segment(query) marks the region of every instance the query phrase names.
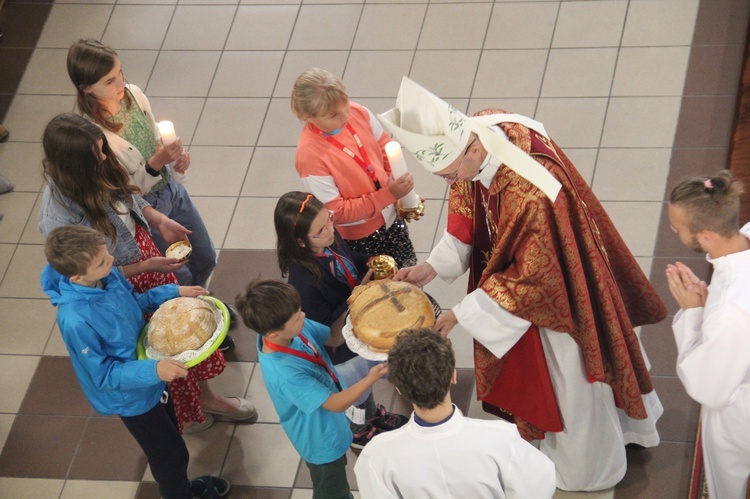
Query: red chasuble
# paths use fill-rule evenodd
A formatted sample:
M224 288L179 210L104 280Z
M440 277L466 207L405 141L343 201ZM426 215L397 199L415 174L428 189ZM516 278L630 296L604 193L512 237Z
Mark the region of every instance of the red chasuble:
M605 382L612 387L617 404L633 419L644 419L648 416L640 395L654 390L633 327L661 321L666 317L666 308L633 257L598 200L569 160L554 142L519 124L505 123L500 125L514 144L529 153L561 182L562 188L554 204L537 188L508 168L501 165L488 190L478 182L458 181L451 186L448 230L455 238L473 246L470 265L469 292L480 287L505 310L532 323L532 327L503 358L499 359L475 340L475 367L478 397L496 413L496 408L512 416L525 439L540 439L546 431L562 431L564 424L558 410L537 327L543 327L571 335L581 349L589 382ZM484 110L479 115L504 112L499 110Z

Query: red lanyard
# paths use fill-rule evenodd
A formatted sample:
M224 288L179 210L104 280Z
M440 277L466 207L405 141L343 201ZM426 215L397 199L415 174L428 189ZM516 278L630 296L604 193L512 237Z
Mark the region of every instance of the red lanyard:
M345 278L347 282L352 289L359 284L359 280L350 272L349 268L344 261L343 257L338 254L334 251L329 248L325 248L331 253L316 253L315 255L321 258L328 258L329 256L333 256L338 264L341 268ZM334 267L333 272L334 277L337 277L336 267L335 269Z
M270 349L281 353L288 354L301 358L318 365L324 367L333 380L338 390L342 391L341 385L336 375L333 371L323 359L321 355L315 347L311 344L307 338L300 334L299 336L300 340L314 352L314 356L308 354L303 352L270 342L263 338L264 345Z
M357 144L360 155L361 154L362 158L355 155L355 153L338 141L332 136L322 131L312 123L309 123L311 130L318 134L323 138L341 150L348 155L359 165L361 169L367 173L374 183L376 190L381 190L381 184L377 178L366 151L361 141L352 126L348 122L346 125L347 130L351 133Z

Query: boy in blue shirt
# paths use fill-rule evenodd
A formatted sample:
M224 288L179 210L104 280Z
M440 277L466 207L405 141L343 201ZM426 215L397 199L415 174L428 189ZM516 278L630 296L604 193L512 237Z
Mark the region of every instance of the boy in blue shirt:
M245 325L259 333L258 341L259 361L265 385L280 419L281 424L292 444L308 466L313 480L313 499L344 499L352 497L346 475L346 452L353 441L346 412L378 380L388 372L384 363L373 367L367 376L348 388L342 385L324 348L327 341L340 343L344 338L329 338L331 332L328 327L305 318L298 291L289 284L269 279L258 279L249 283L244 293L239 294L235 300L235 305Z
M190 481L187 476L189 454L178 428L176 417L165 383L187 375L187 367L177 360L136 360L136 345L139 334L145 324L143 314L153 312L165 301L180 296L198 296L209 292L200 286L163 285L142 294L135 293L124 276L112 268L113 258L108 252L104 236L91 228L78 225L69 225L53 229L46 240L45 254L49 263L42 271L41 284L44 291L58 308L57 321L80 385L95 410L104 415L118 415L145 453L164 499L184 499L195 497L214 499L226 495L231 487L227 481L218 477L206 476Z

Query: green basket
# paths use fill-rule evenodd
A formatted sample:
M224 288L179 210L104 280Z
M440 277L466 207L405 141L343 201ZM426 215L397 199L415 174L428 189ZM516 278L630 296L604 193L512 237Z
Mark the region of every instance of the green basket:
M185 365L189 368L194 367L206 359L216 351L227 335L230 324L230 318L228 309L224 303L217 299L211 296L202 296L201 298L211 301L221 312L224 320L224 325L218 336L212 345L204 352L198 356L186 362ZM148 328L148 322L142 330L138 340L136 350L138 360L150 359L147 355L144 343Z

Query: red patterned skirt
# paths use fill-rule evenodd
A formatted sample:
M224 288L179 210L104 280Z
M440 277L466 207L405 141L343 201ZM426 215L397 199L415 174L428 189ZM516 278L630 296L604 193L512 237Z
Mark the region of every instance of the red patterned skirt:
M206 418L199 399L201 389L198 382L214 378L224 371L226 364L223 354L217 350L204 361L188 370L188 375L184 378L178 379L169 383L169 388L181 432L184 425L190 422L204 423ZM179 284L173 273L145 272L128 278L137 293L142 293L157 286L167 284ZM162 256L145 228L140 225L136 225L135 239L141 252L141 257L138 261L142 261L154 257Z

